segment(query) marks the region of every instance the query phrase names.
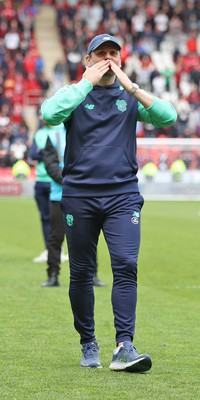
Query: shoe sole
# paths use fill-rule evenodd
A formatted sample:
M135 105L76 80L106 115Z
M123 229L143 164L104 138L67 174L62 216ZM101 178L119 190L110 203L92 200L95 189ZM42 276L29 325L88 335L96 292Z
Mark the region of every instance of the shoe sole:
M81 368L102 368L102 366L100 365L80 365Z
M49 287L60 287L61 286L58 282L58 284L49 285L44 283L40 285L42 286L40 287L46 287L44 288Z
M136 373L140 373L145 372L151 369L152 363L150 357L146 356L141 356L141 357L133 361L128 363L118 362L114 362L110 364L110 369L114 371L120 371Z

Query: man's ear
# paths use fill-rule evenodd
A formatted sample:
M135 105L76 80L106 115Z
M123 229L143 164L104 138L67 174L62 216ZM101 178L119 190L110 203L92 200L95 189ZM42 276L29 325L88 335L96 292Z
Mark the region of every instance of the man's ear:
M86 66L90 67L91 65L91 59L89 55L86 55L85 59L86 61Z

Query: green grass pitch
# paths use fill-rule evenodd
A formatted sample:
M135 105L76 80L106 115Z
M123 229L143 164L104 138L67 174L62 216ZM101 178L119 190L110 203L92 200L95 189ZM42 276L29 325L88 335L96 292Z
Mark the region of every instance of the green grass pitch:
M79 338L73 327L73 321L68 296L69 271L68 264L62 265L60 288L41 288L40 284L46 279L46 264L33 264L31 259L43 250L43 245L38 212L33 199L15 198L0 198L0 276L0 400L6 400L109 400L113 399L122 400L161 400L178 399L197 400L199 396L200 368L200 208L199 202L156 202L146 201L142 213L142 239L138 269L138 299L135 344L139 352L146 352L151 355L153 362L152 370L145 374L116 373L109 370L113 348L115 347L113 321L110 299L112 280L108 252L102 235L99 244L99 277L108 284L106 288L95 288L96 301L95 305L96 327L96 334L101 350L102 369L80 369L79 365L81 357Z

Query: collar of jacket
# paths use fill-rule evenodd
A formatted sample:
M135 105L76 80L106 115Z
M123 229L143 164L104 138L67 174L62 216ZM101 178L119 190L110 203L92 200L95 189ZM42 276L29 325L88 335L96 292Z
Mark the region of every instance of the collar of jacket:
M118 80L116 79L114 83L110 85L106 86L102 86L104 87L97 85L96 85L92 88L95 90L97 90L108 89L106 90L111 89L115 89L120 87L121 86Z

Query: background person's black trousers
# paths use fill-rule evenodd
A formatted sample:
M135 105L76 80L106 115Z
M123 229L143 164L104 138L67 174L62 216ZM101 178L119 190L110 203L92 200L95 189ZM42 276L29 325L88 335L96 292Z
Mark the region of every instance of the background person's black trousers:
M44 240L45 248L48 248L48 244L50 227L50 202L49 198L50 194L50 182L43 182L37 181L35 184L35 195L34 195L40 214L42 229Z
M50 230L48 246L48 262L47 260L48 265L47 272L49 277L52 273L54 273L59 274L60 268L60 259L62 246L64 239L65 236L64 219L63 213L60 206L60 202L58 201L51 201L50 206Z

